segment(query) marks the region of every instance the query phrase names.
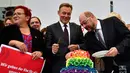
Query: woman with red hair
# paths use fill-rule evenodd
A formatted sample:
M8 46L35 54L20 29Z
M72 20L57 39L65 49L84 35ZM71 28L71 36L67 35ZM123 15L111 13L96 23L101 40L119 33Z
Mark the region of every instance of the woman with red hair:
M35 59L33 60L37 59L42 56L45 58L45 54L46 56L45 52L44 41L42 35L43 34L39 31L30 27L29 24L31 16L32 15L30 9L26 8L28 7L22 6L17 6L14 10L13 18L15 25L11 25L4 28L1 33L0 36L0 44L4 44L16 47L17 48L22 52L31 52L32 54L32 59Z

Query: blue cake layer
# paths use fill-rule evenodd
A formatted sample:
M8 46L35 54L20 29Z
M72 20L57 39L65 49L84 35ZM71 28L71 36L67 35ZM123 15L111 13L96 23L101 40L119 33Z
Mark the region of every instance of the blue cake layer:
M67 66L69 67L62 68L60 71L60 73L97 73L95 69L96 68L84 67L79 67L71 66Z

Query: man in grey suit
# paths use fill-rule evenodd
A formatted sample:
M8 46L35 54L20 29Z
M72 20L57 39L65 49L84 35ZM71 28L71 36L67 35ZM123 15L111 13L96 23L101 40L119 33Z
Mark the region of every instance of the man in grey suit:
M65 68L65 61L66 61L65 57L66 53L68 53L70 51L76 50L72 48L69 49L69 47L72 47L68 45L72 45L79 44L83 43L83 34L80 26L74 23L69 22L71 18L72 9L73 9L71 4L67 3L62 3L59 7L58 13L60 20L57 22L47 27L46 36L46 44L48 51L49 54L50 52L51 58L50 56L51 60L52 66L49 67L52 67L52 73L60 73L60 71L64 66Z
M130 58L129 52L130 54L130 32L127 28L124 23L117 18L116 17L112 17L102 20L96 18L93 13L92 13L88 11L87 11L83 13L82 13L79 18L80 19L80 23L83 27L87 29L88 31L85 37L85 41L84 45L80 46L80 47L90 51L93 52L104 50L109 50L107 54L104 56L108 56L106 57L104 57L103 60L105 64L105 71L102 73L111 73L112 70L114 70L114 73L119 73L119 71L118 66L121 65L125 65L127 69L127 72L130 73L130 60L129 56ZM101 31L100 32L100 36L102 39L102 41L100 41L99 36L95 35L97 34L97 30ZM103 44L102 42L103 40Z

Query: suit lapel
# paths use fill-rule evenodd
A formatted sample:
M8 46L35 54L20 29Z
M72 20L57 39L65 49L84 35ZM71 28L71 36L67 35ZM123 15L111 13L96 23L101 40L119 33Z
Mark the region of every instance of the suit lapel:
M70 42L71 44L71 40L73 35L74 30L72 26L74 26L70 23L69 22L70 28Z
M61 26L59 22L58 22L55 29L57 34L55 35L59 35L57 36L61 37L63 36L63 31Z

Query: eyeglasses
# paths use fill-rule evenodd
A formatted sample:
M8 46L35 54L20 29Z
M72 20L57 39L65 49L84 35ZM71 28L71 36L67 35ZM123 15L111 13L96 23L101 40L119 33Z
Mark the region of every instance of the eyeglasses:
M13 16L18 15L19 16L24 14L26 13L14 13Z
M39 22L35 21L36 22L32 22L29 24L39 24Z
M80 25L88 24L90 18L85 19L87 20L82 21L82 24Z

